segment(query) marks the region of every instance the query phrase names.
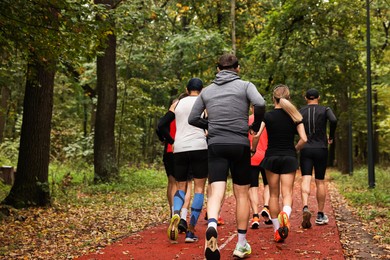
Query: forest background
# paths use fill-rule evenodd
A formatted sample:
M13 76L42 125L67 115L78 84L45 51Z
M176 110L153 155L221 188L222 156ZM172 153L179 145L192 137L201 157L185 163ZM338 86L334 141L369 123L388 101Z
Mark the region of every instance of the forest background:
M12 257L39 254L57 252L80 253L87 244L101 245L128 233L144 214L162 218L155 206L165 207L164 187L165 181L162 165L163 146L154 132L159 119L167 110L171 101L184 91L187 81L192 77L200 77L207 86L216 75L216 63L218 56L225 52L235 53L240 61L242 78L253 82L267 101L267 110L272 108L271 94L273 86L280 83L289 84L294 104L298 107L304 105L304 93L309 88L317 88L321 95L321 104L331 107L338 119L335 142L330 148L329 164L340 173L365 175L364 166L368 163L367 141L366 32L366 1L334 0L199 0L63 0L1 0L0 5L0 166L12 166L17 171L11 185L0 185L0 217L10 215L15 217L16 224L11 221L1 226L0 233L10 241L0 243L0 253ZM389 107L390 64L389 45L390 5L388 0L371 0L370 5L371 67L372 86L373 154L375 164L381 168L377 191L366 197L364 203L371 204L369 217L381 216L379 223L385 223L389 213L388 170L390 151L390 118ZM41 229L33 236L49 247L69 244L74 248L36 250L30 232L38 218L59 230L51 231L40 222ZM139 191L155 199L122 216L113 208L124 208L132 203L140 203ZM89 207L74 206L72 198ZM341 178L345 185L353 185L352 180ZM354 185L347 189L362 194ZM85 239L79 234L85 231L90 239ZM388 226L380 224L384 227L383 235L388 233ZM27 208L27 211L14 211L14 208ZM121 196L117 192L129 193L129 197ZM112 225L115 213L116 221L117 229ZM35 206L55 206L44 209Z
M339 120L334 144L330 148L330 165L335 167L342 173L351 173L355 167L367 164L366 31L366 1L335 0L235 0L227 1L93 0L40 1L2 0L0 4L0 83L1 93L0 116L0 164L14 166L17 170L14 183L1 203L18 208L52 205L53 176L59 168L70 169L61 178L74 174L84 177L84 183L99 184L120 180L122 172L130 168L161 168L163 148L155 133L157 122L166 111L171 101L185 90L186 83L192 77L200 77L207 86L215 76L217 57L225 52L235 53L240 61L242 78L253 82L265 98L269 109L272 105L271 94L274 85L282 83L290 86L293 102L299 107L304 104L304 93L309 88L317 88L321 94L321 104L331 107ZM389 105L390 65L389 44L390 6L388 0L372 0L370 4L370 11L374 158L376 164L384 167L388 166L390 151L390 120Z

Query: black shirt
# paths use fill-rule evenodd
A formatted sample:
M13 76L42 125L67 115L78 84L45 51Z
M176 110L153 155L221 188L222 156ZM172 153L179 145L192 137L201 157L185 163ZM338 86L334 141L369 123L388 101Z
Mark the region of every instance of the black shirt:
M328 140L326 132L327 128L327 121L330 121L329 138L334 140L334 136L337 123L337 120L333 112L329 107L325 107L317 104L313 104L309 105L306 105L299 110L303 117L303 121L305 128L306 133L308 140L303 148L328 148Z

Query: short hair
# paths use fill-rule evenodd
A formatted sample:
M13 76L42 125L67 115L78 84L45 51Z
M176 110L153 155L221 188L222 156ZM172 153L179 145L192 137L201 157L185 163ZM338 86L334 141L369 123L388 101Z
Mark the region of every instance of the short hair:
M190 91L199 91L199 92L201 91L203 87L203 83L201 79L197 78L191 78L188 82L187 86L187 90Z
M238 66L239 65L238 60L236 56L232 54L224 54L219 58L218 63L218 68L221 70L232 69L236 69Z

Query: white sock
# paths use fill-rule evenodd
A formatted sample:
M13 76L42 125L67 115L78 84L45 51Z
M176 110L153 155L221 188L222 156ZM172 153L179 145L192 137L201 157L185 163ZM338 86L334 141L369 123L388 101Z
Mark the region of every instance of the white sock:
M289 217L290 219L290 217L292 210L291 206L283 206L283 210L287 215Z
M244 247L247 241L246 238L246 234L244 234L238 233L238 243L242 246Z
M217 223L215 222L209 222L208 225L208 227L215 227L213 228L217 229Z
M187 219L188 209L186 208L182 208L181 211L181 219L187 220L185 219Z
M280 225L278 218L271 218L272 224L273 222L274 232L279 229Z
M172 205L171 210L172 217L174 214L174 207Z

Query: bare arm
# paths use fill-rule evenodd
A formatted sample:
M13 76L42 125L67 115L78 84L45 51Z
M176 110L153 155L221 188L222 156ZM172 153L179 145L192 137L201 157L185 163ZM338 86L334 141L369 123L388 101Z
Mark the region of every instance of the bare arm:
M301 150L306 142L307 142L307 138L305 130L304 125L303 123L299 123L297 126L297 131L300 138L298 142L295 147L297 151Z
M258 132L253 136L252 141L251 151L252 155L256 152L257 147L260 137L260 136L263 131L265 127L265 123L263 121L260 126L260 128Z

